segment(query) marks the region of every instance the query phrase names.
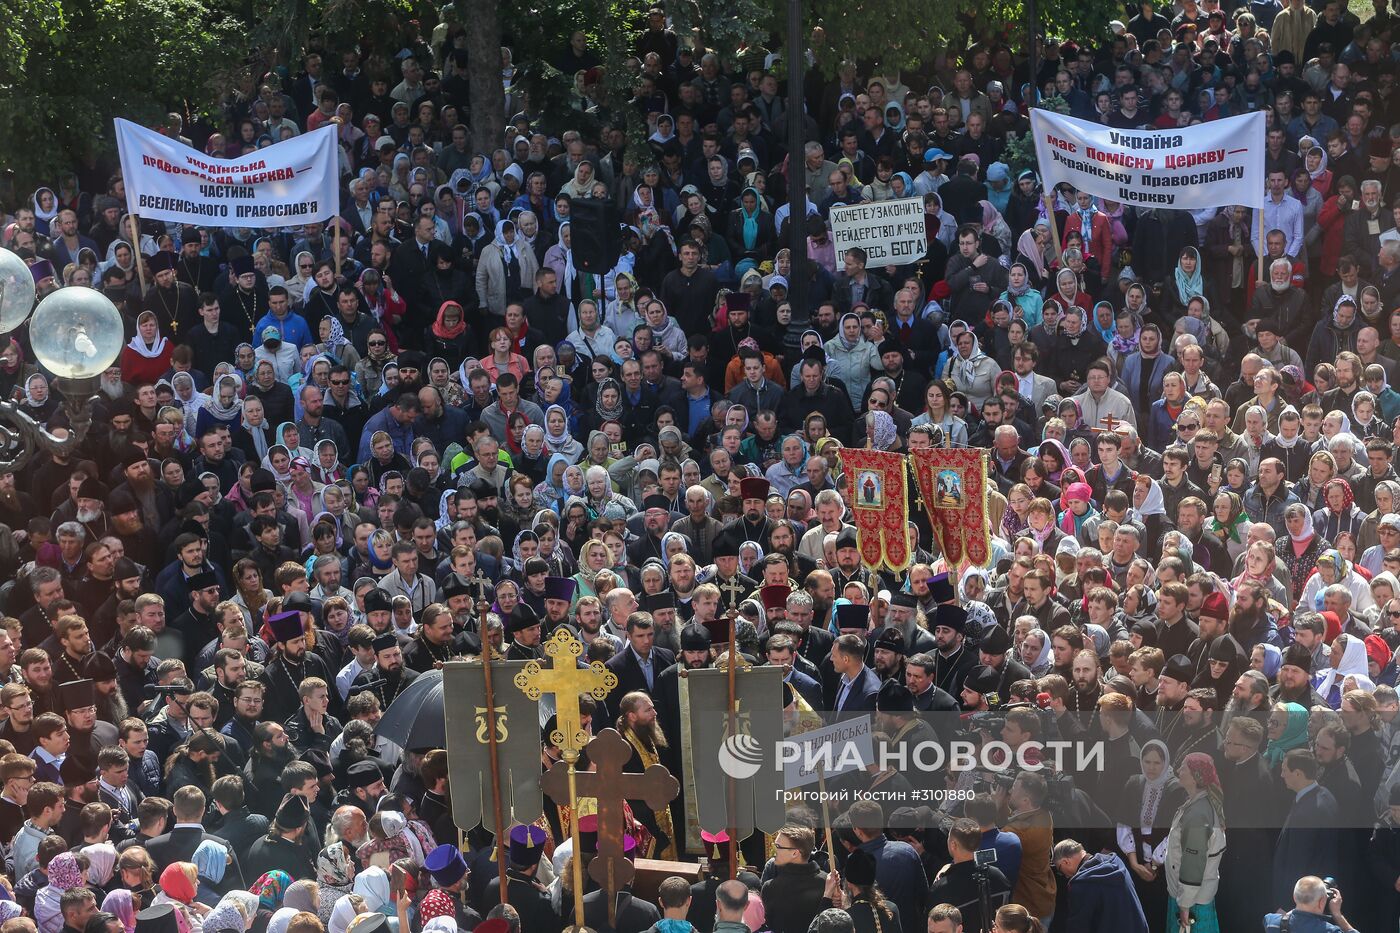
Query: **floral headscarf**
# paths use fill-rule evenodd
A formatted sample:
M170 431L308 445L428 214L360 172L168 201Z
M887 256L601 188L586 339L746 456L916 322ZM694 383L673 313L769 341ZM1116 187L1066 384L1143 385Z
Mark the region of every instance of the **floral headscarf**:
M1351 485L1344 479L1337 476L1326 482L1323 487L1323 494L1324 504L1326 508L1339 514L1349 513L1355 500ZM1325 494L1332 488L1341 488L1343 495L1343 504L1340 510L1333 509Z
M273 870L263 874L249 889L250 893L257 895L259 899L259 908L271 911L280 907L287 887L292 883L292 879L287 872L280 870Z
M76 855L70 852L63 852L53 858L50 862L47 870L49 885L60 891L67 891L80 886L83 882L83 874Z
M897 435L895 423L891 415L885 411L877 410L870 413L872 420L872 432L871 443L872 449L881 450L889 450L895 442Z

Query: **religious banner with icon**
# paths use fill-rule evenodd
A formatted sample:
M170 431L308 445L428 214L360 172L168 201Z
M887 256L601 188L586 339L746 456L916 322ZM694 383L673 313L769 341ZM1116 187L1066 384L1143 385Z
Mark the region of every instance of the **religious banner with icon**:
M908 494L904 455L891 452L842 448L838 453L849 485L849 500L858 537L858 547L863 563L871 569L902 571L912 563L912 550L908 525Z
M962 571L969 566L986 567L992 556L986 497L988 466L988 451L974 448L929 448L910 451L914 461L916 481L930 518L934 534L950 570Z
M517 687L512 679L524 670L527 662L495 660L491 666L494 716L488 708L483 663L478 660L445 662L442 669L444 710L453 820L460 828L469 829L480 823L490 832L496 832L493 789L498 788L504 824L535 822L543 810L539 786L540 764L540 735L538 704ZM496 769L493 776L491 765L491 739L494 726Z

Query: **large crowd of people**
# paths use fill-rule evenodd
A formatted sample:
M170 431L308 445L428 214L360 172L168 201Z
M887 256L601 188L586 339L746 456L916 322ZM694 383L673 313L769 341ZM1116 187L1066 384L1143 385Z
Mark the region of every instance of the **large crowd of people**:
M632 114L605 107L600 58L580 32L561 50L502 50L508 121L494 151L472 149L466 28L450 3L431 27L303 52L296 67L247 68L214 119L160 127L213 157L237 157L329 124L338 135L342 208L329 221L265 230L170 224L128 216L120 167L84 158L19 204L0 205L0 243L29 264L40 299L60 288L98 288L121 309L130 341L104 375L84 439L0 476L0 836L0 933L557 933L572 922L572 861L597 851L593 801L546 801L544 818L501 839L453 823L447 753L378 734L379 717L420 674L488 650L528 660L562 627L617 676L616 690L582 710L592 730L614 725L634 748L629 770L682 767L680 671L716 664L729 618L748 663L781 666L788 717L872 714L883 751L946 728L1013 747L1054 736L1101 741L1115 765L1100 773L869 770L839 777L849 796L826 826L819 808L791 803L781 832L745 839L731 880L728 835L699 833L685 805L627 804L627 851L700 866L613 906L588 880L587 925L620 933L1171 932L1353 930L1394 929L1400 916L1400 477L1394 464L1400 361L1400 17L1381 0L1364 23L1338 0L1184 0L1167 10L1145 1L1100 36L1039 43L1032 75L1024 44L989 32L909 72L890 62L828 62L824 34L814 31L801 115L790 111L777 55L710 51L653 9L635 47ZM1041 181L1014 144L1034 100L1109 127L1166 130L1262 110L1268 190L1264 208L1142 209ZM840 453L844 449L986 448L989 566L948 568L911 473L908 570L863 566ZM897 198L922 199L928 249L908 266L871 266L863 250L834 251L832 208ZM59 439L71 430L65 401L19 329L0 351L0 394ZM539 114L514 58L574 76L563 114ZM643 118L648 149L629 148L627 126ZM541 769L560 757L542 722ZM806 193L801 221L787 209L793 184ZM805 145L786 151L793 118Z

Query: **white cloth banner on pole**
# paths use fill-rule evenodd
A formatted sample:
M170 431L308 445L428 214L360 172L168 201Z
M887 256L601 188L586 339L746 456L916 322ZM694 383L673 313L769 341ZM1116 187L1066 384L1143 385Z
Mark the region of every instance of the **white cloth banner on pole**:
M927 252L926 217L921 196L906 199L877 201L845 206L834 206L830 213L833 246L838 259L848 250L857 247L866 250L868 267L906 265L923 258Z
M1133 206L1190 209L1236 205L1262 209L1265 198L1265 116L1262 111L1183 128L1163 130L1120 130L1036 108L1031 110L1030 119L1038 163L1046 192L1063 182L1091 194Z
M115 126L129 212L150 219L212 227L286 227L324 220L338 213L338 158L335 126L328 126L234 159L212 158L171 138L119 118Z

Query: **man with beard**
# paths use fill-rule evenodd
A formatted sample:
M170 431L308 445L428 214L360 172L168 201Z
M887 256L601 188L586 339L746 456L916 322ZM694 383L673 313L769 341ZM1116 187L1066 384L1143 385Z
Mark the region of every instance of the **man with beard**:
M1069 612L1051 597L1054 580L1050 573L1042 570L1033 570L1023 575L1022 582L1024 602L1015 607L1012 616L1030 615L1037 619L1038 626L1044 632L1053 632L1070 623Z
M155 589L163 597L168 617L177 619L190 607L190 592L185 581L207 572L211 573L222 590L223 575L207 557L207 540L194 533L186 532L176 537L172 546L177 557L156 576ZM207 637L193 645L191 650L196 651L207 641Z
M160 552L158 539L154 528L144 521L140 504L130 491L118 488L107 499L107 510L112 534L121 542L124 555L144 567L151 567L159 557Z
M616 728L632 747L633 754L623 769L625 773L640 774L653 765L661 764L661 754L669 745L657 719L657 712L650 696L640 690L627 693L619 702ZM643 799L628 799L634 816L651 834L653 841L651 852L641 853L646 857L667 859L676 857L675 835L668 809L653 810Z
M732 526L715 538L714 555L716 574L712 582L719 589L720 597L718 611L721 616L738 611L739 605L757 586L756 581L739 572L739 549L740 539L729 532Z
M60 616L53 633L40 646L48 655L51 660L56 682L60 684L83 679L86 665L93 652L92 640L85 619L75 614Z
M116 666L109 656L99 651L90 656L85 667L85 675L94 682L98 720L103 723L118 724L128 717L129 710L124 697L118 687Z
M799 584L806 579L809 573L817 568L816 561L796 551L797 538L792 524L787 521L782 521L773 525L769 538L769 552L783 557L788 566L789 576Z
M689 554L682 553L672 556L669 569L669 593L671 597L671 606L676 613L676 618L687 621L694 616L693 599L696 586L696 563Z
M22 643L31 646L39 644L52 633L57 617L53 611L56 604L65 598L61 577L58 570L47 566L40 566L31 571L28 580L34 604L20 616Z
M89 477L80 484L75 499L76 511L75 520L82 525L90 540L96 540L108 534L108 524L104 509L104 501L109 493L108 487L96 479Z
M144 451L133 445L129 445L119 453L124 481L112 491L128 491L140 505L143 519L147 526L155 528L163 527L174 514L175 504L168 488L162 483L157 483L151 464Z
M372 644L376 660L375 667L357 676L351 687L351 694L365 689L376 696L382 709L387 709L394 699L418 676L418 672L404 669L404 657L397 638L391 631L376 636ZM330 679L321 675L323 680Z
M900 591L892 595L886 628L898 631L903 637L906 655L936 651L937 645L935 637L925 628L919 625L917 617L918 605L917 597L912 593Z
M285 871L293 878L306 878L314 876L314 867L303 843L310 817L310 810L304 797L293 794L286 797L276 809L274 817L266 835L254 842L247 854L248 869L250 873L256 872L258 877L267 872L277 870Z
M291 746L288 732L279 722L261 721L253 728L253 741L242 775L247 785L252 811L271 818L280 797L280 776L284 768L296 758L296 750Z
M1223 734L1236 718L1247 718L1255 720L1263 728L1267 728L1271 707L1269 701L1269 682L1261 671L1247 670L1240 674L1234 685L1229 699L1223 711L1221 729Z
M906 650L904 637L899 630L887 627L880 629L874 640L873 659L873 668L877 676L883 681L891 680L902 683L904 676L903 670L905 661Z
M747 541L754 541L760 544L766 551L769 546L769 536L773 526L765 511L765 504L770 488L769 480L759 477L748 477L740 480L740 494L742 502L742 514L739 521L729 524L721 536L733 539L737 545Z
M1314 661L1312 651L1300 644L1295 643L1284 649L1276 683L1269 691L1270 704L1296 702L1308 709L1328 705L1312 687L1311 676Z
M403 650L403 663L409 670L421 673L440 668L442 664L466 653L459 636L455 635L453 616L450 609L441 603L434 603L425 608L414 636L408 647ZM476 650L480 651L479 641Z
M114 590L115 563L110 547L100 542L92 542L84 549L85 563L85 572L74 588L76 601L86 616L90 618L110 599Z
M219 770L220 758L225 749L224 739L211 728L193 731L186 742L174 749L166 779L166 787L191 788L206 793L212 789L213 783L220 774Z
M703 626L692 623L681 629L677 661L658 674L652 694L655 699L656 715L662 735L681 735L682 717L679 695L680 672L711 667L711 632ZM682 763L679 747L663 744L659 750L660 761L676 774ZM682 825L685 813L684 791L670 805L672 825ZM674 839L678 851L684 846L684 833Z
M61 683L58 687L58 696L64 710L64 714L70 737L69 757L80 760L89 773L95 773L98 753L101 749L116 745L118 734L116 726L110 722L98 720L97 697L93 680L85 678Z
M967 619L966 611L958 605L939 605L935 616L933 632L936 645L934 682L937 687L954 697L961 696L964 681L968 673L978 662L976 657L964 644Z
M36 514L35 502L28 493L16 490L16 477L12 470L0 474L0 521L8 525L13 529L24 529L30 517ZM43 511L47 513L49 504L45 503Z
M1005 629L995 626L983 633L978 646L980 663L996 671L1001 677L996 691L1000 697L1010 697L1010 685L1020 680L1030 679L1032 675L1027 667L1011 655L1012 643Z
M191 285L178 280L176 254L161 249L148 259L148 263L153 274L154 282L142 298L142 308L156 314L162 332L180 337L186 334L200 323L197 292ZM251 257L247 260L251 267Z
M309 677L317 677L326 682L333 680L324 661L319 655L308 651L305 633L299 611L292 610L278 613L268 618L267 622L273 636L274 654L265 668L261 680L266 685L265 706L265 718L281 722L290 717L300 705L299 689L302 681ZM397 652L397 640L393 645Z
M586 646L601 638L610 644L614 653L622 650L624 642L619 636L603 629L604 614L602 604L596 596L585 596L580 598L575 608L574 619L575 634Z
M1235 588L1235 604L1230 611L1229 632L1248 658L1256 645L1262 643L1282 647L1282 640L1274 622L1267 612L1267 595L1263 587L1252 581L1238 581Z
M204 570L185 578L184 583L188 596L188 608L170 623L170 627L181 634L185 646L184 659L188 669L196 669L195 660L201 648L219 635L216 619L215 608L220 601L220 586L217 578L211 570Z
M1177 654L1167 658L1166 664L1158 678L1157 707L1154 718L1154 723L1162 739L1173 749L1184 734L1184 719L1181 713L1194 677L1194 666L1187 655Z
M213 683L209 685L208 692L218 701L219 709L215 725L221 731L235 717L236 701L239 686L248 678L248 660L240 650L222 646L215 653L212 666L213 674Z
M1069 711L1090 714L1095 710L1099 697L1103 695L1103 686L1100 676L1098 656L1091 649L1084 649L1075 653L1071 667L1071 689L1065 705Z
M266 278L257 273L251 256L246 254L232 257L229 263L232 282L225 287L219 300L222 319L226 321L240 333L251 337L255 332L255 324L269 312L269 291ZM193 303L193 293L191 289L191 303Z
M347 787L337 794L334 800L335 807L348 805L357 807L368 817L372 816L377 810L378 801L386 792L383 773L374 760L362 760L349 766L346 772Z
M1179 762L1191 753L1198 752L1209 754L1213 760L1218 760L1221 752L1220 736L1212 714L1217 709L1215 691L1208 688L1192 688L1187 694L1180 711L1181 728L1176 730L1175 743L1172 747L1173 761Z

